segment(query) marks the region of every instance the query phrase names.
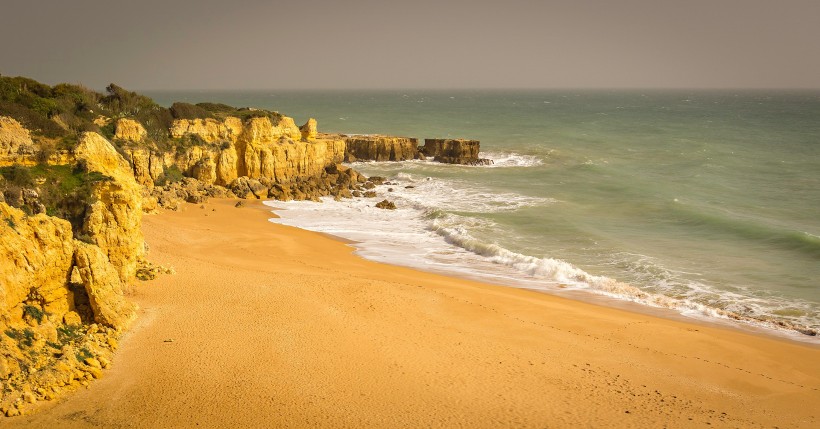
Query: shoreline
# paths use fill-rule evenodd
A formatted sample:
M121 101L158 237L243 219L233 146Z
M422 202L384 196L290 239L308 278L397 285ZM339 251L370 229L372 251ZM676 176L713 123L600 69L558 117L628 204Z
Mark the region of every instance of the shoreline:
M506 282L500 281L494 282L490 279L442 269L429 269L416 265L404 265L390 261L382 261L368 258L359 254L358 242L332 233L317 231L279 223L271 220L271 223L321 235L350 246L353 255L370 262L409 269L442 276L496 286L525 290L606 307L692 324L721 328L807 346L820 349L820 337L806 334L797 330L769 325L762 321L741 316L737 319L727 316L722 317L708 314L686 314L686 309L667 307L653 305L649 302L636 301L622 296L613 296L590 289L539 289L511 280ZM274 206L275 200L261 200L263 207L269 210L271 219L281 218L275 211L289 209Z
M174 265L178 273L139 284L132 298L142 306L137 324L123 339L112 368L88 389L42 407L38 413L8 422L37 426L82 427L233 426L330 427L469 426L642 427L759 426L814 427L820 419L810 406L820 401L820 350L807 344L600 306L559 296L445 276L366 260L354 254L352 247L321 234L269 222L271 208L255 202L237 210L233 200L211 200L203 209L187 203L181 212L166 212L143 219L152 262Z

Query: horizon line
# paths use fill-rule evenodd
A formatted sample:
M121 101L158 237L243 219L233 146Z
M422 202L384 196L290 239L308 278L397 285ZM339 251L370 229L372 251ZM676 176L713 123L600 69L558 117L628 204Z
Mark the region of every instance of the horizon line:
M395 87L375 88L361 87L339 88L228 88L185 88L181 89L161 88L134 88L129 90L138 92L142 91L147 92L235 92L268 91L317 92L328 91L820 91L820 87L790 87L785 86L781 87L455 87L451 88L433 87Z

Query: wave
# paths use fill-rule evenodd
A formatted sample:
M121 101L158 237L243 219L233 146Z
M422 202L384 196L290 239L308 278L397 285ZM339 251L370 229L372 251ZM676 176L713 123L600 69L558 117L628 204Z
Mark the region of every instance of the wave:
M432 159L420 160L390 161L357 161L349 164L355 168L359 167L388 166L407 166L409 167L418 166L460 168L509 168L513 167L524 168L542 166L544 163L543 159L535 155L525 155L512 152L480 152L478 158L489 159L494 163L487 165L467 165L439 163Z
M762 299L728 291L717 291L703 284L690 282L677 297L646 291L632 285L604 276L593 275L565 261L551 258L539 258L514 252L495 244L483 242L472 237L461 221L447 215L441 215L434 218L430 229L443 237L446 242L484 257L490 262L512 268L525 275L546 281L562 288L584 289L610 297L634 302L655 307L671 309L693 316L698 315L741 321L760 326L777 329L784 329L815 337L820 331L820 325L813 324L809 305L798 302L781 300L773 297ZM648 267L644 265L640 269L659 271L657 266ZM662 273L667 279L674 278L667 272ZM658 281L657 277L653 276L652 281Z
M807 232L767 225L761 222L743 218L729 213L718 214L710 213L702 209L693 209L684 204L675 204L672 208L675 217L685 225L732 235L749 240L761 241L773 246L786 250L794 251L816 259L820 259L820 237Z
M543 165L543 160L537 156L533 155L524 155L512 152L508 153L500 152L480 152L479 157L492 160L493 164L484 166L490 168L525 167L534 167Z

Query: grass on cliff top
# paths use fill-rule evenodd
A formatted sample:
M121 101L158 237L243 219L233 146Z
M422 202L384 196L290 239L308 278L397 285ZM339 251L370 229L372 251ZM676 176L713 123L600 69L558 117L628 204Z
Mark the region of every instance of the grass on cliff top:
M39 165L32 167L15 165L0 168L0 174L4 179L0 184L0 192L4 193L6 202L30 215L34 213L33 207L19 197L22 189L35 189L39 196L39 202L46 207L46 214L68 220L71 224L76 237L79 233L85 214L86 207L89 201L94 187L97 183L111 180L111 178L98 172L87 172L82 165L57 165L53 166L45 165Z
M162 107L149 97L125 89L113 83L106 87L105 93L100 93L80 85L64 84L50 86L25 77L0 76L0 116L7 116L15 119L32 132L35 140L41 137L61 142L58 146L70 147L81 133L87 131L98 132L110 140L114 137L114 120L101 127L93 122L100 116L111 118L131 118L141 123L147 132L148 140L145 144L156 143L159 147L175 145L170 140L169 130L175 119L224 119L231 116L245 120L257 117L268 117L274 125L278 125L282 117L278 112L251 108L238 108L219 103L175 103L169 108Z
M220 103L210 103L206 102L194 104L180 102L176 102L171 106L170 110L175 119L205 119L209 118L223 120L228 117L237 117L244 121L248 119L260 117L265 117L269 118L274 126L280 123L282 116L279 112L265 110L261 109L243 108L238 108L228 105Z

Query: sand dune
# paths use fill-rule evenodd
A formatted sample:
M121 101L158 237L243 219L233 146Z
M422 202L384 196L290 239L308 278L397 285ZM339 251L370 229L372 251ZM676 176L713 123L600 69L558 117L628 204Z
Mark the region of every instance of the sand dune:
M231 201L214 201L203 208L187 204L185 211L145 217L144 228L152 262L175 266L177 273L139 284L132 297L141 307L138 324L122 341L112 369L90 387L25 417L3 420L0 425L18 427L175 427L446 427L558 427L820 427L820 348L718 328L669 320L521 290L483 284L369 262L351 255L351 248L321 235L268 223L269 212L260 203L236 209Z

